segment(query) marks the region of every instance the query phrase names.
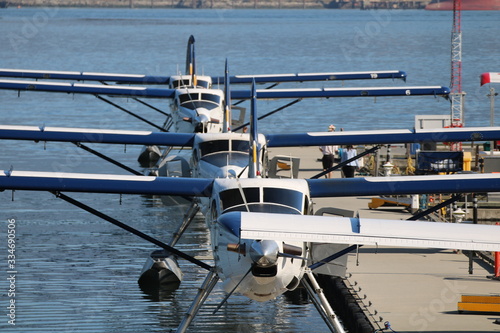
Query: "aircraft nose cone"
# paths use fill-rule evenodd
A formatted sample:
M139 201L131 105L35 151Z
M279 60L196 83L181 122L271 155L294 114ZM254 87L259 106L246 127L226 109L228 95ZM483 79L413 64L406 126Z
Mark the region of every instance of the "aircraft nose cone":
M210 118L208 114L208 110L204 109L197 109L198 115L198 121L201 123L205 123L205 124L209 122L210 120Z
M278 244L274 241L268 240L264 240L260 241L256 239L252 244L250 248L249 253L251 258L258 266L263 267L267 267L271 266L275 264L278 258L279 248Z

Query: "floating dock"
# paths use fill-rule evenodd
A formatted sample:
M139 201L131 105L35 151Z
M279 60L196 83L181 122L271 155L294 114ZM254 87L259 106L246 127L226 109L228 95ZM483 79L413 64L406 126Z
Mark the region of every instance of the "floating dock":
M496 319L500 319L500 313L496 314L477 311L460 313L459 305L463 295L498 295L500 291L500 281L488 279L493 273L493 268L477 258L473 259L472 274L469 274L469 256L450 250L420 249L377 247L366 247L359 248L359 254L353 253L348 255L347 277L344 281L348 288L356 293L356 298L376 329L385 328L384 323L389 322L393 330L399 333L406 332L500 332L500 325L495 323ZM314 211L324 207L335 207L359 212L359 217L404 220L412 215L402 207L382 207L370 210L368 206L372 197L360 197L358 198L325 198L315 199ZM322 171L321 153L316 147L304 148L270 148L270 159L273 155L300 157L299 178L308 178ZM277 173L285 177L290 175L290 171L285 169ZM332 177L340 177L340 172L336 171Z

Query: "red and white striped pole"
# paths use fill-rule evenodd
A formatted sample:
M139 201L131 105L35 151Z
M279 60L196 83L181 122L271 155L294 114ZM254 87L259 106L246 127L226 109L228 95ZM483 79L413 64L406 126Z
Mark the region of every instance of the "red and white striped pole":
M495 252L494 257L494 279L500 279L500 252ZM499 225L498 221L496 224L497 225Z

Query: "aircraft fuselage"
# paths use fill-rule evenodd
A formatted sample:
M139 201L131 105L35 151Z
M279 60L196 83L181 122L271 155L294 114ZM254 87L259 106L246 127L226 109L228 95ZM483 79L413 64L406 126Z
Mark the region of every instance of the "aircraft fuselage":
M307 183L303 180L289 180L253 178L245 179L218 179L214 181L214 191L209 203L206 219L207 226L210 230L212 247L217 273L223 282L224 289L229 293L234 287L236 292L256 301L265 301L273 299L285 292L296 288L303 276L307 262L302 258L308 256L306 243L300 242L285 243L276 241L266 241L247 239L241 239L239 232L239 212L245 211L256 212L295 214L299 215L310 212L311 205ZM293 258L281 256L291 247L295 248L298 255Z

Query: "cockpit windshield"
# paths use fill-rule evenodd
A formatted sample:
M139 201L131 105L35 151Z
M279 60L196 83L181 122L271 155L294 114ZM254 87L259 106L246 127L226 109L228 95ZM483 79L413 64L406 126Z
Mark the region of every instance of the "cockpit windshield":
M179 95L180 106L194 110L198 108L204 108L210 110L220 107L221 103L221 97L218 95L206 93L187 93Z
M199 145L202 158L203 156L218 152L228 152L229 150L229 141L227 140L215 140L211 141L201 142Z
M277 213L300 214L303 210L303 200L304 196L302 192L294 190L279 188L242 188L245 201L243 198L240 189L231 189L220 192L220 198L223 212L238 211L262 212Z
M171 87L174 89L188 88L192 87L191 78L187 79L183 79L175 80L171 83ZM209 81L197 79L196 82L196 87L203 88L210 88L210 84L211 85Z
M199 145L202 157L211 154L219 152L227 152L231 151L236 152L240 152L249 153L249 142L244 140L214 140L210 141L201 142ZM231 150L228 148L231 144Z
M171 85L171 86L173 89L186 88L190 86L191 84L191 80L189 79L185 79L181 80L174 80Z

